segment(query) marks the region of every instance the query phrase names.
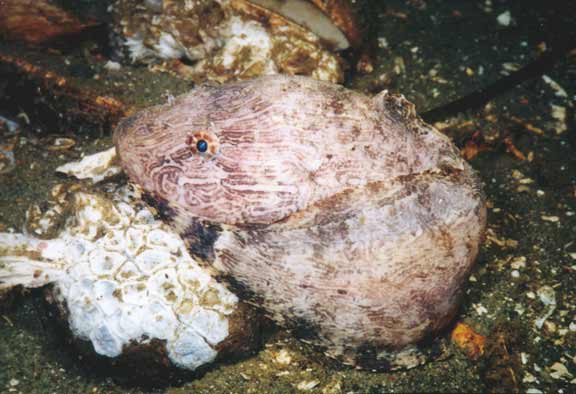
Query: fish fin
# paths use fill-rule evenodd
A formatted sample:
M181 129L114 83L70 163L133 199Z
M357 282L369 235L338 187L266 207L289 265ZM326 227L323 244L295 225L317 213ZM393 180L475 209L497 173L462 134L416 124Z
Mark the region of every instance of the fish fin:
M40 287L58 280L65 273L65 264L59 259L50 259L45 252L50 250L52 245L54 247L58 241L40 240L26 236L22 234L0 233L0 290L10 289L16 286L21 285L28 288L33 288Z

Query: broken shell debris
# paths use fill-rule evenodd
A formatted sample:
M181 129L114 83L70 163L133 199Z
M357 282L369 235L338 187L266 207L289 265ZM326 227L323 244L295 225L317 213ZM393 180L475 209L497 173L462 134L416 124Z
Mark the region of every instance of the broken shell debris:
M68 163L61 166L56 169L57 172L73 176L78 179L90 179L95 183L97 183L112 176L119 174L122 170L116 163L116 149L113 147L108 150L91 155L86 156L82 159L78 161Z
M56 137L51 139L50 144L45 148L49 151L57 152L61 151L65 151L70 149L76 145L76 141L72 138L68 137Z
M202 0L182 2L176 1L152 1L118 0L110 7L114 20L114 30L116 37L113 41L117 48L133 62L154 64L154 68L172 71L183 77L197 81L209 80L223 83L232 80L250 79L259 76L279 73L305 75L321 80L339 82L343 79L341 59L332 50L346 49L350 44L346 36L336 25L340 26L357 42L359 35L348 7L343 7L343 2L316 2L325 6L324 10L333 20L312 3L302 0L287 2L275 0ZM184 62L160 65L159 60L183 60ZM342 13L348 13L348 18L343 17Z

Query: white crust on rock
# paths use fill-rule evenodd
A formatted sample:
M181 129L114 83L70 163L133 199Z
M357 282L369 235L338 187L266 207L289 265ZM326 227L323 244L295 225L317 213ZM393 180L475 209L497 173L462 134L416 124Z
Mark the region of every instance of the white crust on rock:
M8 289L16 286L37 287L53 282L57 301L66 307L71 330L76 337L92 342L95 352L108 357L115 357L122 354L123 348L132 343L145 343L153 339L165 340L168 356L176 366L193 370L214 360L218 353L217 346L229 336L229 317L238 307L238 298L214 280L190 257L182 240L164 224L154 219L147 207L133 208L126 195L115 201L94 192L76 191L69 198L74 211L57 238L42 240L23 234L0 233L0 289Z

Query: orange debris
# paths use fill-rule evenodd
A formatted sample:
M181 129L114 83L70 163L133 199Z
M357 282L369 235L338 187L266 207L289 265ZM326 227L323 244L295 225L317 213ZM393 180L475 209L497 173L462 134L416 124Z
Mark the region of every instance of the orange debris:
M504 138L504 142L507 148L508 152L509 152L519 160L526 160L526 156L517 148L515 146L513 143L512 139L509 137Z
M66 36L80 33L87 28L95 25L97 23L91 21L86 23L80 21L73 15L53 4L47 0L2 0L0 3L0 33L11 39L19 40L34 45L42 44L54 39Z
M472 327L464 323L458 322L450 335L452 340L461 350L463 350L470 359L476 359L484 354L484 349L486 338L473 330Z

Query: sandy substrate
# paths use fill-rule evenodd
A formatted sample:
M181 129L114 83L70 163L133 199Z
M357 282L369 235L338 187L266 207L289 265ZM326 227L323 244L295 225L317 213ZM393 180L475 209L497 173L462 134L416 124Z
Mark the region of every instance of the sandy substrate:
M79 355L47 307L41 289L9 296L0 309L0 392L29 393L279 393L308 392L325 394L403 392L489 392L568 393L576 390L576 176L576 134L574 118L576 87L576 53L568 53L544 73L502 94L483 107L440 120L436 126L451 137L483 179L489 204L488 233L456 321L467 325L485 341L475 354L450 339L439 360L408 371L377 373L347 369L328 362L281 330L270 328L261 350L243 361L215 367L200 377L180 376L158 388L127 385L109 377L116 373L108 367L95 367ZM561 8L551 10L538 2L533 8L524 2L502 1L385 1L357 1L361 13L374 27L369 34L375 41L374 72L366 76L353 75L346 85L369 93L385 89L404 94L423 113L487 85L535 60L551 47L551 24L569 23L575 13ZM29 204L43 200L53 184L69 181L54 174L56 166L111 146L110 129L53 120L46 109L34 111L25 98L14 96L17 72L0 64L0 115L12 116L24 126L11 151L15 157L14 168L0 174L0 231L21 230ZM86 48L62 53L25 51L0 44L0 55L20 56L35 64L42 64L57 68L77 84L121 99L129 108L138 108L165 100L167 92L174 95L189 89L190 83L142 69L123 66L118 72L104 69L105 60L87 56ZM75 143L67 149L54 149L56 136L70 138ZM26 118L45 127L26 127ZM39 108L47 103L35 101Z

